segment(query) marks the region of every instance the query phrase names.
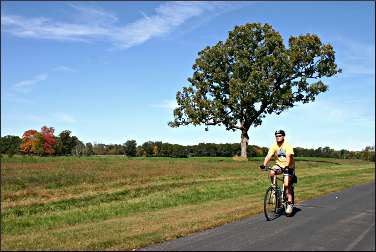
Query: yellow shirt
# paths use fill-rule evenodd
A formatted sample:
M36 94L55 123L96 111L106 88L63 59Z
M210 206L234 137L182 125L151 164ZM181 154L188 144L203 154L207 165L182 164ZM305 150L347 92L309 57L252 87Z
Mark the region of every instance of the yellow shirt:
M287 162L286 157L288 154L294 155L294 152L292 147L285 139L283 143L280 147L277 143L276 143L271 146L269 150L267 155L271 157L273 154L277 164L278 165L283 168L287 166ZM290 168L294 168L295 167L295 163L293 159L290 162Z

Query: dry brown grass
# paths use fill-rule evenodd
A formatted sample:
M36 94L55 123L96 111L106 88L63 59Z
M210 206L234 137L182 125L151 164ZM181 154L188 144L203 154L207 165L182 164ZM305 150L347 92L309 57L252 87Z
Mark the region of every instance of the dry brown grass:
M77 225L70 227L59 228L22 235L3 236L3 243L10 244L22 243L24 247L34 248L43 250L53 248L59 250L88 250L92 249L97 250L129 250L149 244L153 241L147 234L151 233L160 234L155 237L154 243L164 239L169 240L192 233L196 231L217 226L260 212L261 202L256 198L242 197L235 200L223 200L196 205L190 205L137 214L128 217L116 218L99 222ZM101 247L101 244L108 244L108 247ZM43 239L43 243L38 242Z
M153 243L186 235L198 231L226 223L261 212L263 194L268 184L267 174L258 170L259 161L245 162L234 161L230 158L222 160L199 160L189 159L143 160L103 159L54 160L37 163L8 162L2 165L2 217L3 222L1 250L129 250ZM320 161L298 161L297 165L299 181L296 190L296 203L356 184L370 182L374 177L374 164L366 162L336 160ZM140 208L135 211L124 212L105 218L84 219L87 215L100 211L104 214L138 204ZM141 193L130 197L124 195L109 202L104 199L125 191ZM81 202L88 201L86 205L79 206L69 205L70 199L77 199ZM24 211L19 218L14 214L4 215L9 211L16 210ZM53 209L54 203L65 204L69 208ZM20 224L20 219L33 221L26 223L27 233ZM35 213L35 205L48 206ZM227 198L220 197L233 189L236 194L228 194ZM72 215L78 216L74 223L69 222ZM92 195L93 201L86 198ZM159 201L166 204L158 206ZM201 195L208 197L200 200ZM177 205L168 205L175 201ZM50 223L59 220L58 224Z
M238 161L247 161L249 160L245 157L243 157L236 155L232 157L233 160Z

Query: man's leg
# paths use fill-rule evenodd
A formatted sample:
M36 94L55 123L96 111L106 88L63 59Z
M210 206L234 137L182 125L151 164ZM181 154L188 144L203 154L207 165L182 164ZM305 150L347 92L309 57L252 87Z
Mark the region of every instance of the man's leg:
M271 182L272 184L273 182L273 178L275 175L275 171L274 170L270 170L269 175Z
M285 175L284 178L284 186L286 189L287 198L288 202L292 203L292 190L291 186L292 182L292 176L289 176Z
M279 165L274 165L270 171L269 175L271 180L271 183L273 183L273 177L276 175L282 174L283 171L282 171L281 167L277 166Z
M286 215L289 216L291 215L293 211L292 196L292 186L291 188L292 182L292 176L284 175L284 187L286 188L287 200L288 202L286 210Z

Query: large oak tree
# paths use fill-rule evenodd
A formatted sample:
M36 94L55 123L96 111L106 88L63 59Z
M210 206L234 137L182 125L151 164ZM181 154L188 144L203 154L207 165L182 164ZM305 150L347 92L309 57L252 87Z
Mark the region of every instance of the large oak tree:
M279 114L299 102L304 103L312 102L319 93L325 92L329 87L322 82L322 77L330 77L340 72L335 62L335 52L330 44L324 44L316 34L309 34L289 37L288 48L283 43L282 36L268 24L250 23L242 26L237 26L230 32L226 42L220 41L212 47L208 46L199 52L193 68L194 72L192 77L187 80L192 84L176 93L178 107L174 109L174 120L168 123L172 127L178 127L182 125L224 125L227 130L241 130L241 157L247 157L247 148L249 139L248 131L251 126L260 126L265 115L274 113Z

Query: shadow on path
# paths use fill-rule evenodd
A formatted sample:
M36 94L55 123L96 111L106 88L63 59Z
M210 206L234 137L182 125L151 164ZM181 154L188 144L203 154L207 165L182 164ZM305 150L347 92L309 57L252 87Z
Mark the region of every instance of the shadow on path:
M295 214L301 211L303 211L299 208L294 206L293 211L291 215L288 217L292 217L296 215Z

